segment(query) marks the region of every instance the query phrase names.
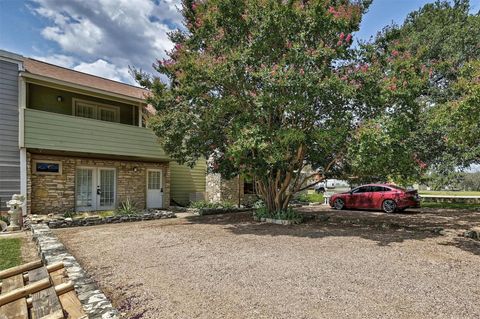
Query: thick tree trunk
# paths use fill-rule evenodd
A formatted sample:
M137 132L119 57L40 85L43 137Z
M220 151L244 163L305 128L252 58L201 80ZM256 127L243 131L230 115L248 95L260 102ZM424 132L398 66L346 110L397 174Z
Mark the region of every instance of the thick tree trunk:
M284 189L276 187L276 183L272 180L271 180L266 183L262 182L257 183L258 194L263 200L268 211L268 212L273 213L286 210L288 206L291 199L291 195L288 195Z
M273 213L287 210L291 199L303 183L301 180L298 185L300 175L303 168L303 163L305 155L305 147L301 144L294 155L289 156L290 164L283 168L272 170L268 176L256 176L258 195L264 200L267 210L271 213Z

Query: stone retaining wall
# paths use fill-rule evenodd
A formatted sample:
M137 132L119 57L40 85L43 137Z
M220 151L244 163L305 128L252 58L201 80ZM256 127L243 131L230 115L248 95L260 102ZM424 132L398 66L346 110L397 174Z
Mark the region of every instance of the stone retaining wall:
M90 319L115 319L119 318L119 314L105 295L99 289L93 279L89 277L76 260L66 249L64 245L60 242L47 225L43 224L35 224L30 227L42 259L47 265L58 262L63 262L69 278L73 281L75 290L82 305L84 310Z
M165 211L159 210L155 212L133 215L119 215L104 217L93 216L77 219L58 217L53 219L46 222L50 228L63 228L72 227L89 226L105 224L129 222L149 220L168 218L175 218L176 214L170 211Z

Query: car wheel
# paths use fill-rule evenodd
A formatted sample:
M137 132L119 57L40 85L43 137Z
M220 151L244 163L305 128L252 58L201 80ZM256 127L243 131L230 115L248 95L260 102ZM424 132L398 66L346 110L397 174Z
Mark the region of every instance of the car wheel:
M318 194L322 193L322 195L325 191L325 189L323 188L319 188L317 189L316 190L317 195Z
M342 210L343 209L345 204L343 199L337 198L334 202L334 208L338 210Z
M396 211L397 207L397 205L395 201L393 200L385 200L382 204L382 208L384 212L389 213L393 213Z

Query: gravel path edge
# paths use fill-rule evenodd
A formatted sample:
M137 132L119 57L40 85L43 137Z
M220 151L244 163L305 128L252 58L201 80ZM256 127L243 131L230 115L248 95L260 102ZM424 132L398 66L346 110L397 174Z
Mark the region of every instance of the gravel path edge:
M119 313L113 306L109 300L98 287L94 280L86 273L77 261L74 256L69 253L65 247L52 232L48 226L44 224L32 224L31 227L32 234L42 259L46 264L50 264L58 262L63 262L67 271L69 277L74 283L75 290L82 305L84 310L90 319L119 319Z

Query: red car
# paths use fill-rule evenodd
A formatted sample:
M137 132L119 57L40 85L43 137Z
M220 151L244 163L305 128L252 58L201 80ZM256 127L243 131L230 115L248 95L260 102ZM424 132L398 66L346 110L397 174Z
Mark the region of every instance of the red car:
M408 191L399 187L387 184L367 184L355 188L348 192L340 193L332 195L329 200L330 206L340 210L345 208L354 209L377 209L382 210L387 213L392 213L396 211L401 211L410 207L420 207L420 199L417 190Z

